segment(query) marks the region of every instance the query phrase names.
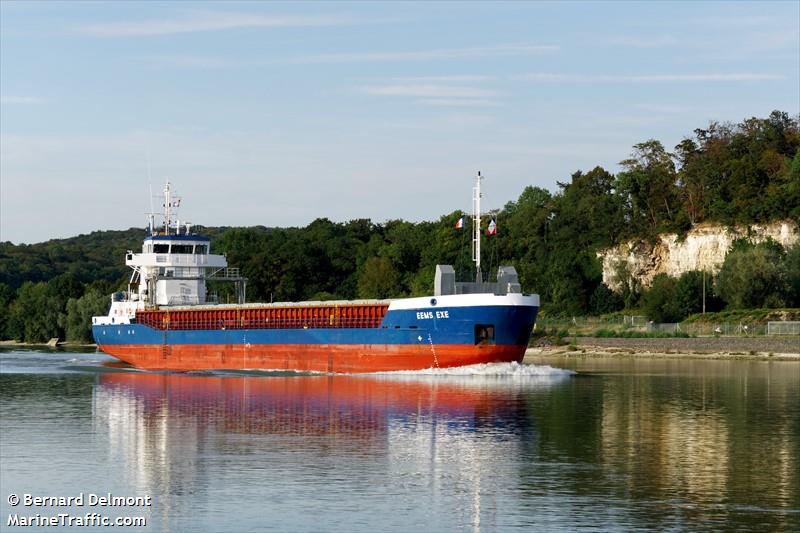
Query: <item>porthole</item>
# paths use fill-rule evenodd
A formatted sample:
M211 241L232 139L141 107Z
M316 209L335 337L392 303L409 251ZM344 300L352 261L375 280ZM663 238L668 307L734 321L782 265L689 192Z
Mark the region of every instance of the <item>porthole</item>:
M437 300L436 298L432 298L430 301L430 303L433 307L434 306L437 304Z

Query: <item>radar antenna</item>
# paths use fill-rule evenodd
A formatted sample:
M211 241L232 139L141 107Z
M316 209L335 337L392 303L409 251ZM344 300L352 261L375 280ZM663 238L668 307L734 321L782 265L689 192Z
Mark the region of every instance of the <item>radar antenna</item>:
M173 209L177 210L180 206L181 198L172 194L171 184L167 180L164 190L164 229L165 235L170 235L170 229L173 225L173 221L172 219L173 215L178 213L173 213ZM179 227L175 232L179 234Z

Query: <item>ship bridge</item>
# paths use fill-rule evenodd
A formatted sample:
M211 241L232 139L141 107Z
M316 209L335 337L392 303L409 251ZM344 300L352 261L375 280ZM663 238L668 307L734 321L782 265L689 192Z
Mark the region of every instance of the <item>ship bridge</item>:
M223 281L235 283L238 304L243 304L245 299L246 278L242 277L238 268L229 268L225 256L211 253L211 242L209 238L192 232L192 224L174 219L175 210L180 204L180 198L174 196L168 181L164 190L164 201L163 226L157 231L154 223L155 213L149 213L149 234L144 238L140 254L128 249L124 261L133 271L129 280L127 291L113 293L108 316L93 317L93 325L129 324L137 312L164 306L192 306L218 303L216 295L208 294L207 281Z
M238 269L228 269L225 256L211 253L210 240L206 237L194 234L149 235L144 240L141 253L127 252L126 257L126 264L134 270L131 282L138 283L137 297L147 304L162 306L167 305L186 305L210 303L206 293L206 280L221 278L232 281L245 281L239 277Z
M207 293L206 281L220 280L236 282L238 299L241 304L244 300L246 278L241 277L239 269L229 268L225 256L211 253L211 243L210 238L191 232L191 223L173 220L174 211L180 204L180 199L172 194L171 185L167 182L164 192L164 222L162 231L154 231L153 213L150 214L150 235L144 238L141 253L127 252L125 262L133 271L130 280L128 292L123 299L137 308L159 306L196 305L216 303L216 299Z

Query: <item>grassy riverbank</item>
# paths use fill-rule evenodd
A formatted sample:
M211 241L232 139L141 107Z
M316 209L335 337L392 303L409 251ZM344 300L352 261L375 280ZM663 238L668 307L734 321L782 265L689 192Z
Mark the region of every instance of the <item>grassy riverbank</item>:
M800 337L742 337L660 338L622 338L576 337L568 339L569 343L564 345L552 345L542 344L529 348L526 353L526 358L545 355L588 356L594 355L628 357L675 358L702 358L721 359L742 358L788 360L800 360Z
M76 348L84 349L95 348L96 350L97 345L93 343L88 343L69 341L59 341L55 344L47 343L31 343L12 340L0 340L0 348L7 347L47 348L54 349L60 348L61 349L69 349Z

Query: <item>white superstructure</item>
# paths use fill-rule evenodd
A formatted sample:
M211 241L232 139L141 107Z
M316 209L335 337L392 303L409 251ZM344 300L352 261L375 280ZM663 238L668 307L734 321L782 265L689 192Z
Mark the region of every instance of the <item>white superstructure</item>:
M125 264L132 268L131 286L138 285L137 289L131 292L131 297L148 305L164 306L169 305L194 305L206 303L206 277L227 267L227 260L223 255L210 254L210 242L208 238L197 235L185 234L155 235L146 238L143 244L142 253L127 252Z
M237 269L227 269L227 259L222 255L211 254L210 238L191 233L191 224L185 223L182 227L180 222L171 219L181 200L173 195L168 181L164 190L164 224L161 231L154 231L153 214L150 214L150 235L144 238L141 253L127 252L125 260L132 272L127 291L113 294L111 308L107 317L93 317L93 324L129 323L137 311L150 307L200 305L217 302L207 294L206 280L220 280L244 282ZM238 299L243 302L243 288Z

